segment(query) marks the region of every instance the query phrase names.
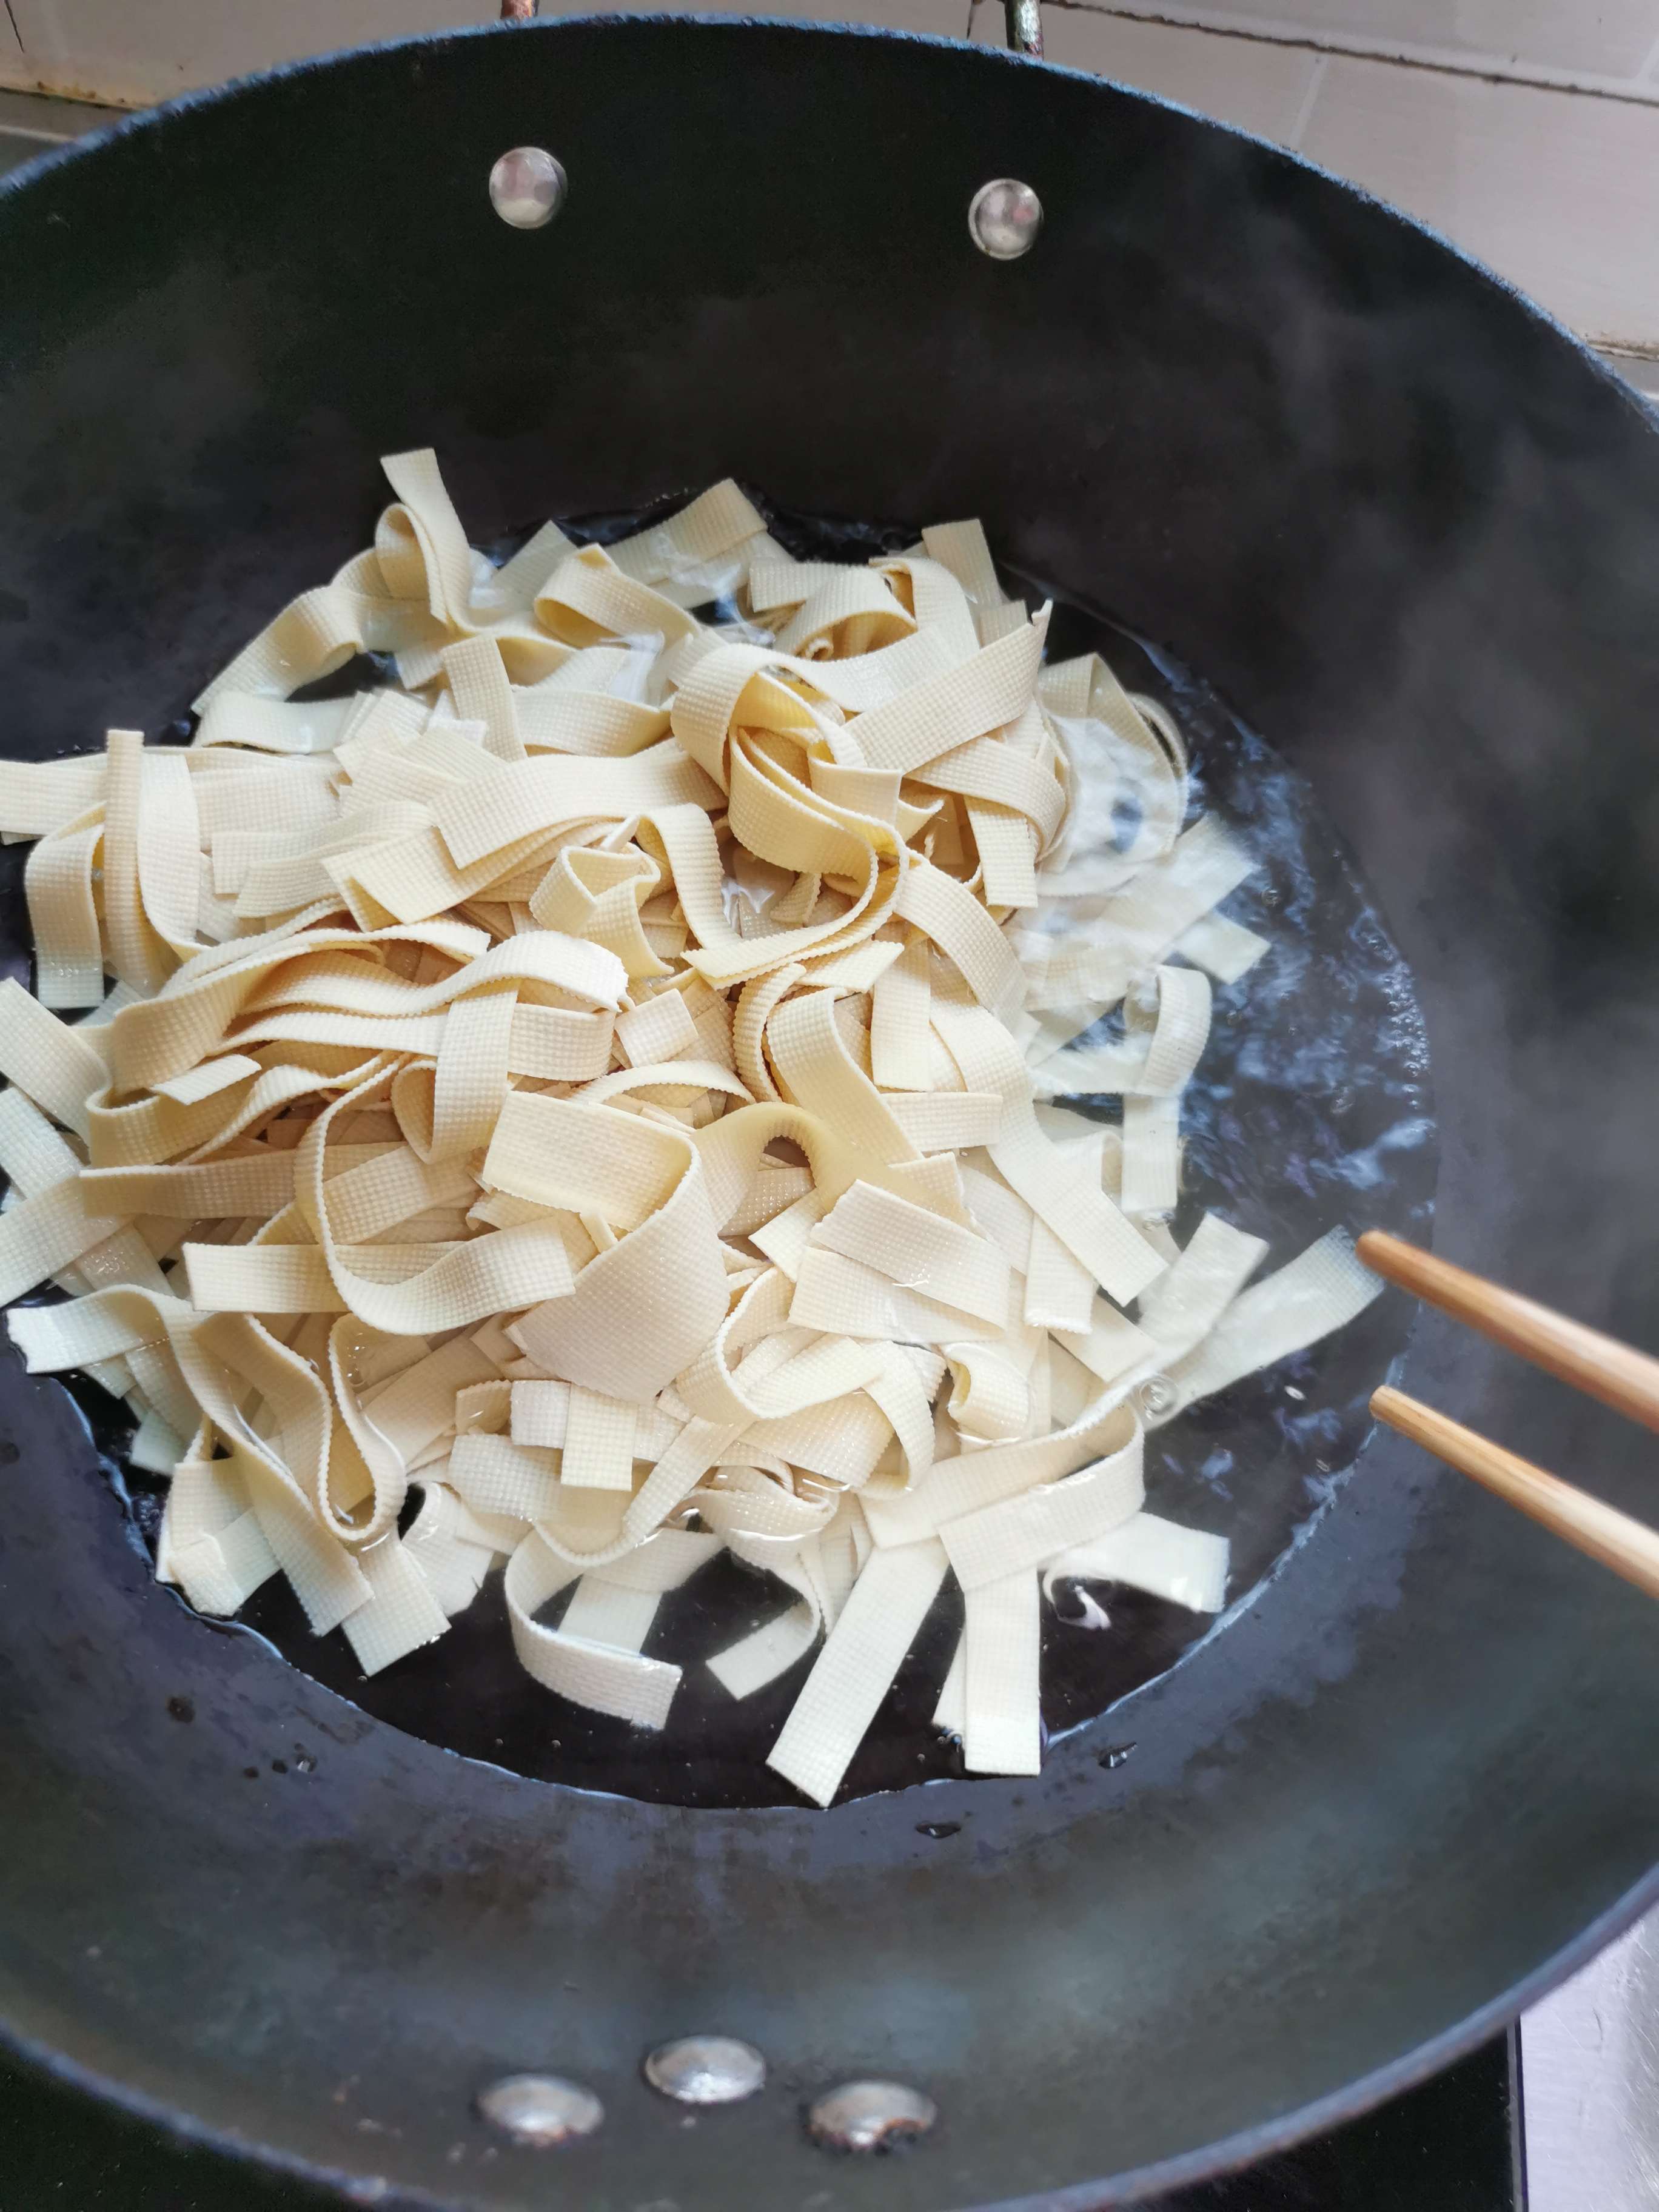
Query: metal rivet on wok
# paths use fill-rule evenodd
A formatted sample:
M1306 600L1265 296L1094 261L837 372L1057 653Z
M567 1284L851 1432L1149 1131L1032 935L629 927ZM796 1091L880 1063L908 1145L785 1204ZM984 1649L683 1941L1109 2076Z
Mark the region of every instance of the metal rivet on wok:
M477 2100L479 2113L521 2143L535 2147L551 2147L579 2140L595 2132L603 2122L604 2109L598 2097L579 2085L560 2076L524 2074L505 2077L480 2094Z
M936 2124L937 2108L928 2097L906 2085L880 2079L848 2082L822 2096L811 2106L806 2116L809 2133L821 2147L837 2151L871 2154L890 2152L925 2135Z
M1017 179L1003 178L988 181L975 194L969 209L969 229L975 244L988 257L1004 261L1021 258L1035 245L1043 222L1042 204L1030 186Z
M757 2093L764 2085L768 2068L762 2052L745 2041L716 2035L680 2038L654 2049L643 2062L643 2075L650 2086L665 2096L687 2105L715 2106L739 2101Z
M537 147L519 147L502 155L493 166L488 180L490 201L498 216L514 228L530 229L544 226L558 214L565 200L568 181L562 164L548 151Z

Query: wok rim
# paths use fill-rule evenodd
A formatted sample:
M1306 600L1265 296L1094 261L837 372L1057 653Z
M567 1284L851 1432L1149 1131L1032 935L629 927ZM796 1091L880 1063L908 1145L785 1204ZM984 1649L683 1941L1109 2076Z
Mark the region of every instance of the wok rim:
M1107 86L1121 96L1180 116L1263 150L1419 234L1553 331L1605 383L1659 428L1659 407L1627 382L1590 342L1521 286L1420 216L1276 140L1123 80L1013 51L1006 46L860 21L812 19L684 8L647 15L598 8L556 18L495 21L359 43L270 64L140 107L111 109L112 122L52 147L0 174L0 200L52 169L128 132L152 127L203 106L368 55L431 48L495 36L555 35L573 29L622 28L636 36L645 27L755 29L805 39L848 40L975 54L984 66L1031 70L1076 82Z
M1359 2118L1430 2080L1522 2020L1527 2011L1585 1966L1659 1904L1658 1863L1644 1878L1530 1975L1430 2041L1322 2099L1173 2158L1067 2185L1060 2191L952 2207L952 2212L1103 2212L1237 2172ZM0 2046L49 2076L157 2129L173 2142L202 2148L332 2191L344 2202L361 2201L366 2175L318 2163L270 2143L250 2142L130 2087L16 2031L0 2016ZM488 2212L485 2200L399 2185L387 2200L443 2212Z
M132 110L112 110L108 124L48 149L0 176L0 200L132 133L164 127L180 116L371 55L439 49L479 38L615 29L641 39L661 31L757 29L806 40L855 40L977 54L978 66L1030 69L1111 91L1257 148L1415 233L1547 330L1657 435L1659 408L1628 383L1583 336L1515 283L1421 218L1277 141L1121 80L988 44L862 21L815 21L690 9L644 15L595 9L584 14L525 21L492 21L368 41L287 60ZM1659 1859L1644 1875L1534 1969L1435 2036L1324 2096L1175 2156L1036 2194L974 2201L954 2212L1083 2212L1133 2203L1237 2172L1358 2118L1435 2076L1511 2025L1659 1905ZM492 2200L378 2179L371 2167L347 2168L241 2136L116 2079L19 2029L0 2014L0 2049L58 2082L114 2107L179 2146L199 2148L332 2193L344 2203L373 2201L422 2208L424 2212L489 2212ZM361 1710L307 1675L313 1692L352 1711Z

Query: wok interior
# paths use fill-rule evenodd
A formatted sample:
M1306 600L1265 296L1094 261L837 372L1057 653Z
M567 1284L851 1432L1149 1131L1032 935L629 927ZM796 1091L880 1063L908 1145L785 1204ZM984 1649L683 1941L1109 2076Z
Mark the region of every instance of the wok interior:
M433 442L480 538L535 515L624 507L732 472L818 514L982 517L994 545L1194 665L1316 785L1375 890L1422 990L1444 1139L1437 1239L1461 1260L1637 1341L1659 1337L1648 1115L1659 827L1645 733L1659 628L1659 470L1647 421L1570 343L1429 238L1277 154L1103 85L923 41L659 21L418 42L283 76L134 125L0 194L0 644L8 750L42 756L92 743L110 718L162 731L228 650L365 536L380 452ZM467 2100L495 2072L550 2064L598 2088L613 2118L568 2185L715 2207L757 2185L784 2203L825 2185L790 2110L792 2087L881 2071L931 2089L945 2124L915 2159L836 2171L848 2204L979 2203L1192 2155L1447 2045L1644 1876L1658 1828L1656 1625L1639 1597L1378 1437L1317 1532L1229 1632L1054 1752L1038 1782L945 1784L924 1807L958 1838L919 1837L914 1795L806 1811L676 1808L546 1788L447 1755L356 1711L245 1637L216 1635L151 1585L66 1395L8 1358L0 1378L4 1765L15 1782L0 1877L0 2007L17 2033L131 2092L283 2154L489 2204L546 2201L547 2169L515 2153L484 2163ZM1646 1455L1616 1422L1425 1320L1403 1379L1446 1410L1639 1511ZM783 2087L688 2137L636 2081L642 2051L691 2027L750 2035ZM483 181L500 150L547 143L571 174L569 208L545 233L511 234L490 216ZM968 198L998 173L1036 186L1048 224L1028 261L993 265L967 243Z
M1261 933L1272 950L1241 983L1218 990L1215 1030L1182 1099L1183 1188L1171 1230L1184 1246L1212 1210L1262 1237L1276 1265L1335 1228L1382 1227L1427 1235L1437 1154L1421 1028L1409 975L1310 790L1190 672L1062 599L1048 623L1050 661L1100 649L1133 693L1152 693L1178 721L1193 758L1192 818L1211 816L1249 846L1255 872L1229 902L1230 918ZM272 1576L236 1616L314 1679L422 1739L533 1778L683 1806L798 1804L800 1796L767 1761L812 1662L805 1658L763 1691L733 1699L704 1662L795 1601L787 1586L726 1556L665 1599L650 1648L685 1669L665 1731L648 1731L553 1694L525 1672L514 1651L501 1578L493 1577L443 1637L367 1680L343 1632L319 1638L287 1579ZM1292 1542L1308 1536L1369 1432L1369 1394L1404 1348L1411 1318L1406 1300L1387 1300L1304 1352L1275 1363L1146 1438L1149 1492L1160 1514L1227 1535L1231 1604L1244 1602ZM1164 1670L1216 1626L1210 1616L1124 1584L1094 1596L1062 1583L1042 1612L1042 1715L1049 1737L1088 1722ZM837 1796L848 1797L966 1774L963 1742L933 1725L933 1712L963 1616L953 1582L941 1591ZM168 1484L128 1464L130 1410L88 1379L71 1383L137 1531L155 1551ZM797 558L855 560L913 544L918 525L853 528L773 511L770 532ZM345 696L384 674L361 656L311 690ZM660 519L649 511L565 526L604 543ZM1120 1102L1097 1097L1081 1109L1111 1124ZM1022 577L1030 604L1054 595ZM491 552L515 551L522 530Z

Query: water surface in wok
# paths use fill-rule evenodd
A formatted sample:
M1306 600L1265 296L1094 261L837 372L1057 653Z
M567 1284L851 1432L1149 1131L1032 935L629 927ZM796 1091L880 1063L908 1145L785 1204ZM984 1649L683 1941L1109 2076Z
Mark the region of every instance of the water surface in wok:
M1173 1231L1182 1243L1208 1207L1271 1243L1265 1273L1336 1224L1425 1234L1437 1157L1423 1027L1407 968L1312 790L1196 676L1040 579L1009 578L1032 603L1054 592L1050 658L1100 649L1127 686L1164 702L1184 732L1194 769L1189 820L1211 809L1250 846L1259 866L1224 910L1267 939L1272 950L1239 983L1217 987L1212 1038L1183 1101L1183 1194ZM687 1668L668 1728L659 1737L572 1705L535 1685L514 1659L498 1575L440 1641L366 1680L343 1633L313 1638L286 1582L273 1577L240 1616L303 1671L408 1733L528 1776L685 1805L751 1805L795 1801L763 1763L809 1663L737 1704L698 1663L793 1601L782 1586L740 1569L726 1558L664 1600L646 1649ZM1148 1439L1148 1501L1167 1517L1225 1533L1233 1545L1232 1599L1254 1592L1286 1549L1315 1530L1322 1504L1353 1460L1367 1430L1367 1395L1403 1347L1410 1309L1385 1300L1340 1334L1198 1407ZM1172 1665L1212 1624L1182 1608L1130 1589L1061 1590L1043 1626L1043 1720L1050 1735L1090 1720ZM960 1745L935 1731L930 1718L961 1619L960 1596L947 1585L846 1780L844 1797L962 1773ZM799 558L860 559L912 543L916 533L771 512L774 533ZM129 1473L124 1486L137 1530L152 1542L161 1502L145 1476ZM657 518L656 508L568 525L574 535L608 541ZM112 1468L123 1439L100 1392L77 1386ZM1094 1118L1116 1120L1115 1100L1079 1102ZM348 688L367 674L360 662L321 689Z

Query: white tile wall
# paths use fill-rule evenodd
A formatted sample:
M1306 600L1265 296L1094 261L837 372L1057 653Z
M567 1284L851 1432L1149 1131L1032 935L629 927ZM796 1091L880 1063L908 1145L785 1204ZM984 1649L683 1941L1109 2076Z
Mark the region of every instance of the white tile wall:
M871 22L901 30L955 39L964 37L972 0L541 0L540 14L544 17L599 13L726 13L830 22Z
M1044 44L1048 59L1152 92L1262 136L1291 143L1321 65L1321 57L1310 49L1171 28L1168 26L1076 8L1049 7L1044 13ZM1002 0L976 0L974 38L1000 44L1004 35Z
M1659 107L1337 57L1326 68L1302 134L1301 151L1413 212L1533 294L1565 321L1600 343L1636 342L1659 335Z
M9 0L21 37L29 79L52 90L131 105L146 105L188 88L341 45L489 20L499 11L493 0Z
M500 0L9 0L21 36L22 60L0 43L0 81L132 106L147 105L185 89L331 48L495 20ZM665 12L694 4L708 12L766 13L829 20L867 20L950 37L963 35L970 0L783 0L771 6L753 0L544 0L544 15L605 12ZM0 25L6 21L4 0L0 0Z
M1357 45L1387 54L1402 54L1499 73L1562 72L1589 79L1622 82L1638 78L1659 44L1659 8L1655 0L1109 0L1121 12L1332 46Z

